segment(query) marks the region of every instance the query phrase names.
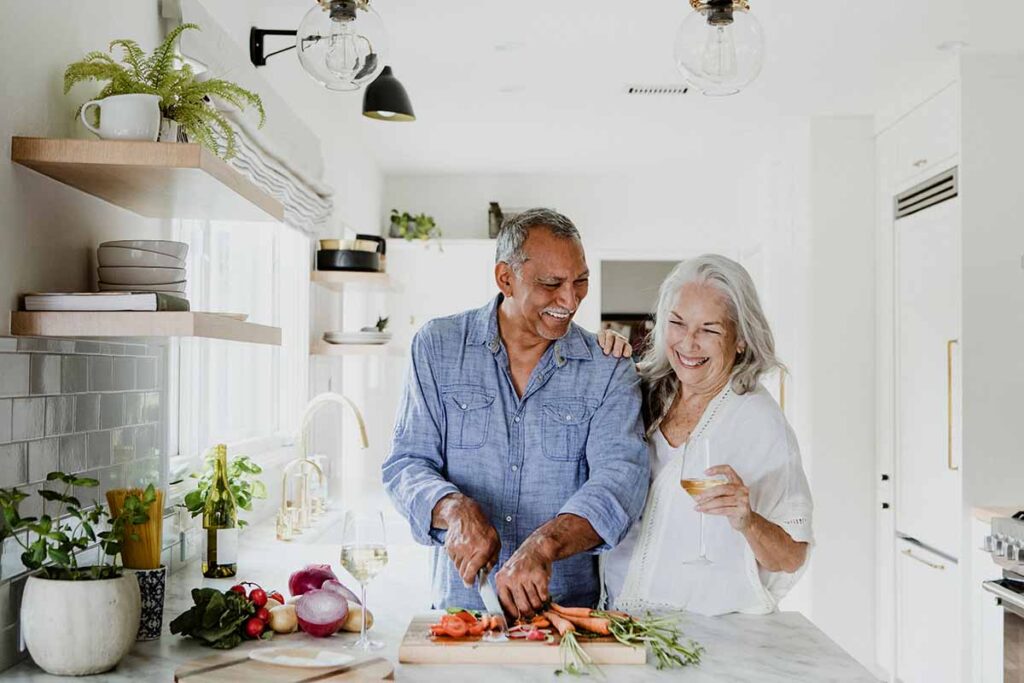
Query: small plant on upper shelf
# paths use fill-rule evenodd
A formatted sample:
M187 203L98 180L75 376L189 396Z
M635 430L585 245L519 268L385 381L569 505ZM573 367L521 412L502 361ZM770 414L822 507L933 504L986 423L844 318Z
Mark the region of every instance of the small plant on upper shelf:
M100 484L97 480L56 471L47 474L46 482L57 489L41 488L35 493L43 500L39 516L21 516L20 505L32 495L15 488L0 490L0 507L3 517L0 527L0 542L12 535L23 550L21 561L28 570L40 570L45 578L62 580L107 579L119 576L121 570L115 561L126 539L128 526L142 524L148 521L147 507L156 500L156 488L151 484L139 495L129 496L117 515L110 514L97 500L86 506L73 493L74 487L93 488ZM77 554L97 544L103 554L111 558L111 563L80 567ZM57 503L57 509L52 515L49 507Z
M227 469L228 483L239 509L251 512L253 500L267 498L266 486L259 478L262 468L246 456L230 458ZM214 463L216 458L213 451L206 453L204 470L200 473L192 473L191 477L198 480L196 488L185 495L183 506L195 517L203 513L207 495L214 476ZM248 523L239 518L237 527L242 528Z
M413 215L406 212L401 213L393 208L390 215L391 228L390 233L393 237L403 238L409 241L416 240L427 240L442 237L442 231L436 224L434 218L424 213Z
M175 43L185 30L201 30L197 24L182 24L171 31L160 45L148 57L134 40L120 39L111 42L107 52L91 51L81 60L68 65L64 74L64 93L68 93L73 86L83 81L94 80L107 83L99 93L97 99L126 94L149 94L161 96L160 107L162 116L178 123L189 138L225 159L233 157L236 152L236 134L225 116L211 103L210 98L218 98L241 110L251 105L258 112L260 128L265 122L265 112L259 95L232 82L220 79L204 79L176 54ZM116 46L122 49L122 57L120 63L109 54ZM223 138L223 147L217 140Z
M378 332L382 333L385 332L389 322L389 317L381 317L379 316L377 321L374 326Z

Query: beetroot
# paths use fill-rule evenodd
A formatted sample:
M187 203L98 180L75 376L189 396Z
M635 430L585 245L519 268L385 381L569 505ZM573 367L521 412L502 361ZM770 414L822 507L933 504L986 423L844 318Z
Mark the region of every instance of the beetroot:
M296 614L299 626L303 631L315 637L327 637L333 635L345 622L348 616L348 602L340 594L327 590L313 590L304 594L302 600L296 604Z
M310 591L320 589L325 581L332 580L337 581L337 577L328 564L310 564L302 569L292 573L288 583L290 593L294 596L301 595Z

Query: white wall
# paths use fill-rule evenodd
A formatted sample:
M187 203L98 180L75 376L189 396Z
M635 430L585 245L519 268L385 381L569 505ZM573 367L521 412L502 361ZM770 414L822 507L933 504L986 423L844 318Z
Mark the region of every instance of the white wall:
M810 383L813 462L812 489L815 493L815 546L812 568L812 613L816 624L862 662L874 665L875 533L874 279L874 161L873 120L867 117L853 118L822 118L812 120L810 180L811 216L809 275L809 367L805 370Z
M132 0L99 0L87 3L66 0L42 4L8 0L2 3L3 22L0 32L0 80L5 94L0 119L0 214L0 311L16 308L18 295L27 291L81 290L89 288L95 279L95 247L104 240L169 238L171 222L144 218L10 162L11 136L68 137L93 137L73 119L77 106L94 95L99 87L88 84L76 87L67 97L62 92L64 67L92 50L105 49L112 38L133 37L147 50L154 48L161 36L157 3ZM9 332L9 316L0 313L0 335Z
M634 261L606 261L602 263L601 304L601 313L651 313L657 302L660 285L676 265L675 261L655 261L639 263Z

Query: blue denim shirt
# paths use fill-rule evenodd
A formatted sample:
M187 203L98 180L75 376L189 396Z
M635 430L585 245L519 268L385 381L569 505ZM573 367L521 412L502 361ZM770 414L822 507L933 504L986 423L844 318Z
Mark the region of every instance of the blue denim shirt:
M392 450L382 469L384 486L397 508L409 521L415 540L435 546L432 556L432 599L434 608L460 607L484 609L476 588L467 589L442 546L444 533L431 527L432 511L439 499L458 491L477 501L501 537L499 568L533 531L559 514L570 513L587 519L604 542L595 552L583 553L554 563L549 590L554 599L568 605L596 605L600 592L596 553L617 545L640 514L649 486L649 463L640 414L641 396L633 362L604 356L594 337L574 324L563 338L551 344L532 373L521 399L511 381L508 355L498 333L497 308L503 298L499 296L484 308L430 321L414 336L410 367L396 424Z

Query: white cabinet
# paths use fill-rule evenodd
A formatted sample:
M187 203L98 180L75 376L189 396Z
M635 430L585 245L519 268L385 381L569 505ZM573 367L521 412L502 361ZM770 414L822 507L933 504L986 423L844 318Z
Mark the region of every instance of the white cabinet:
M893 164L889 174L896 187L906 185L940 171L957 155L959 147L959 88L955 85L950 85L923 103L899 120L885 135L896 141L894 153L886 162Z
M912 542L900 539L897 543L897 647L896 678L903 683L953 683L961 680L960 598L959 570L957 564Z
M960 464L960 399L958 362L961 288L959 200L953 199L895 221L896 385L896 531L910 537L955 558L960 556L961 503Z

